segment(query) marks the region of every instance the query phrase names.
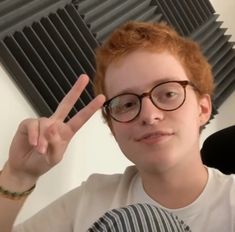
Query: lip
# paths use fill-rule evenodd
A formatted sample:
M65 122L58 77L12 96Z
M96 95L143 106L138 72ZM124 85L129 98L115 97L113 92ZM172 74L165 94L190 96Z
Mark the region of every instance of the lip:
M173 132L163 131L156 131L154 132L146 133L142 135L138 138L136 140L137 142L141 142L147 144L156 144L169 140L174 134Z

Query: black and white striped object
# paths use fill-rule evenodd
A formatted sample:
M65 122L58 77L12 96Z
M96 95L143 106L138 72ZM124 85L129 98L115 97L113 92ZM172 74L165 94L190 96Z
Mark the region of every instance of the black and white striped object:
M100 218L89 228L87 232L148 232L191 232L191 229L181 220L176 216L169 212L155 206L147 204L137 204L133 205L129 205L129 206L111 210L107 212Z

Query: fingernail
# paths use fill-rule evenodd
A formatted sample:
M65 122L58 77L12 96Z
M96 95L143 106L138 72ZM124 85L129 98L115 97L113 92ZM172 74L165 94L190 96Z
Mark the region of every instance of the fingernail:
M39 147L39 151L41 154L45 154L46 152L46 146L41 146Z
M35 146L37 146L37 139L33 139L32 141L32 145Z

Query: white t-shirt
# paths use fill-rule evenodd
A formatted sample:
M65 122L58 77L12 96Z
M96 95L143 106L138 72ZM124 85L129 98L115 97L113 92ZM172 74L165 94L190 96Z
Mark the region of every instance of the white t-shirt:
M85 231L101 216L108 210L115 208L119 208L128 205L138 203L149 203L164 208L148 196L145 192L142 185L141 179L137 170L134 166L127 168L124 174L107 175L95 174L91 175L81 186L73 190L60 198L24 223L14 228L13 232L81 232ZM197 232L201 231L210 232L219 232L223 231L230 232L235 232L235 175L225 175L215 169L208 168L209 177L207 185L201 195L191 204L186 207L178 209L165 209L175 214L190 226L191 230Z

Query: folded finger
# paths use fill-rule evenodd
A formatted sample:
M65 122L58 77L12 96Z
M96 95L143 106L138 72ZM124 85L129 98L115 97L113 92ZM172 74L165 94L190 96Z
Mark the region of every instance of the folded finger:
M20 133L28 137L28 143L32 146L37 146L38 139L39 135L39 120L37 119L27 119L23 121L22 122L19 127L19 129Z
M46 153L48 145L48 142L46 136L46 131L50 124L50 121L46 118L41 118L38 120L39 124L38 126L39 130L38 128L39 134L37 144L37 148L36 148L39 153L44 154Z
M61 130L59 125L57 124L53 124L47 129L46 136L48 143L48 147L46 155L45 153L46 157L47 163L53 166L59 162L63 158L64 150L65 150L67 146L69 141L63 139L61 135L63 135L60 130Z

